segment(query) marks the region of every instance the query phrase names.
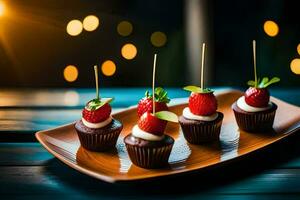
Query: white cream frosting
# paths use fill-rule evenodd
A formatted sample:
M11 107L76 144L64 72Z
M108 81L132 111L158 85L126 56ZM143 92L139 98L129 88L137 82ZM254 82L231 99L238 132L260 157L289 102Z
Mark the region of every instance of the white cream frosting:
M151 133L141 130L138 126L139 125L135 125L132 130L132 134L135 138L136 137L150 141L159 141L163 139L164 137L164 135L160 136L155 135Z
M104 127L110 123L111 123L111 122L113 118L112 118L110 115L107 119L101 122L97 123L93 123L86 121L83 117L82 120L83 124L88 127L90 128L97 129L95 128L100 128Z
M247 112L258 112L267 110L271 108L272 107L272 103L270 102L269 101L268 106L264 107L254 107L247 104L245 100L245 96L240 97L237 101L237 106L241 109Z
M218 113L217 112L212 115L208 116L196 115L191 112L189 108L190 107L187 107L183 109L183 114L184 118L194 120L208 121L212 121L216 119L218 117Z

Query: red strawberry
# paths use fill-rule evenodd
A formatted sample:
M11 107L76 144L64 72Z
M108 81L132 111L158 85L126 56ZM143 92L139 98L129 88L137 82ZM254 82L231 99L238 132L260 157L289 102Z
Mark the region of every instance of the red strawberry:
M264 107L268 106L269 101L270 97L269 91L265 88L261 88L249 87L245 93L245 100L248 105L256 107Z
M138 122L138 127L144 131L160 136L164 134L164 131L166 127L167 123L167 121L162 120L153 115L151 112L145 112L141 117Z
M168 108L167 103L171 102L170 101L170 99L168 97L167 93L163 88L159 87L157 87L154 92L155 106L155 110L156 112L160 111L164 111L164 110L168 111ZM144 98L140 100L138 104L137 111L138 117L140 117L146 112L152 112L153 108L153 104L152 100L153 94L149 94L151 93L148 91L146 91L145 96Z
M215 113L217 109L217 101L213 93L211 92L207 93L191 93L190 97L189 98L189 107L191 112L196 115L200 115L207 116L211 115Z
M89 110L86 108L83 109L82 114L83 118L87 121L91 123L97 123L101 122L105 120L110 116L111 111L111 107L107 102L106 104L95 110Z
M140 117L146 112L152 112L153 106L152 98L150 98L144 97L144 98L140 100L137 107L137 111L138 117ZM168 107L166 103L164 102L157 102L156 100L155 105L155 111L157 112L165 110L168 110Z

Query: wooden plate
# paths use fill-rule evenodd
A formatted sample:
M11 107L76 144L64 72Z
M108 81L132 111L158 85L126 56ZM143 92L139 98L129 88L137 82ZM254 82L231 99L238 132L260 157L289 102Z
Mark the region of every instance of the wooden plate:
M192 145L187 143L183 136L178 124L168 123L166 133L175 138L175 143L169 159L169 167L153 170L143 169L133 165L128 157L123 141L124 136L130 133L133 126L137 123L136 109L135 107L113 114L113 117L123 122L124 128L120 136L115 149L109 152L101 153L91 152L81 147L74 127L74 123L50 130L42 131L36 133L37 140L51 153L60 160L71 167L81 172L96 178L109 182L128 181L159 177L197 170L201 171L202 169L222 164L229 160L235 159L271 144L297 131L300 127L300 108L289 104L272 97L271 100L277 104L278 108L275 119L273 132L267 133L248 133L243 131L239 131L230 105L243 94L239 91L231 90L216 94L219 105L219 111L224 112L224 118L219 142L203 145ZM187 106L185 103L171 106L170 110L181 116L182 109Z

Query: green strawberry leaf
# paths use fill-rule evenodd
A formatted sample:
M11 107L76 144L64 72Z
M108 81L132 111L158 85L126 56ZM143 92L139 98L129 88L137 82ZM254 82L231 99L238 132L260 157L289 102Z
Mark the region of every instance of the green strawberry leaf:
M268 86L272 84L280 81L280 78L276 77L273 77L270 81L268 77L264 77L260 82L260 79L257 80L257 84L254 82L256 81L250 80L246 83L251 87L263 88L267 88Z
M264 88L268 87L270 85L280 81L280 78L276 77L273 77L272 79L264 84Z
M268 77L264 77L261 82L260 82L258 86L259 88L263 88L265 84L269 81L269 78Z
M169 100L167 93L163 88L159 87L156 87L154 93L156 103L157 102L169 103L170 102L170 98ZM146 91L145 94L146 98L152 98L152 94L148 91Z
M250 79L247 83L248 86L255 87L255 81L251 80Z
M205 88L203 89L200 87L189 85L191 86L187 86L183 88L185 90L196 93L213 93L214 91L208 88Z
M148 90L145 92L145 97L148 98L152 98L152 96Z
M159 111L161 112L157 112L156 111L155 116L158 118L162 120L168 121L171 122L178 123L178 116L176 114L169 111Z
M96 110L98 109L104 105L113 101L115 99L113 98L105 98L97 99L98 98L94 99L87 103L89 104L86 105L86 109L88 110L92 110L90 111Z

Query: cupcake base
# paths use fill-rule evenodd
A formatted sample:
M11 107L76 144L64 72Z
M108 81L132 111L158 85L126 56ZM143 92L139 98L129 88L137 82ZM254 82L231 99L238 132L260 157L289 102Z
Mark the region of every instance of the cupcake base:
M164 167L164 166L168 165L168 160L174 143L174 139L171 137L167 135L160 141L150 141L135 137L132 134L125 136L124 141L128 154L133 164L134 164L142 168L147 168L147 169Z
M219 140L219 138L223 117L223 113L219 112L217 112L218 116L215 120L211 121L207 121L195 120L187 119L183 116L179 116L179 122L185 138L189 143L194 144L199 144L206 143L214 141Z
M237 106L237 102L236 102L232 104L232 109L234 112L234 116L235 114L236 121L240 129L249 132L263 132L272 130L273 125L276 111L278 106L274 103L272 103L272 107L269 109L264 111L256 112L247 112L241 109Z
M81 145L86 149L92 151L97 151L99 152L108 150L114 147L115 147L118 138L121 131L123 127L121 123L117 120L113 119L111 123L104 127L98 129L94 129L87 127L83 124L82 120L77 121L75 125L75 129L78 135Z

